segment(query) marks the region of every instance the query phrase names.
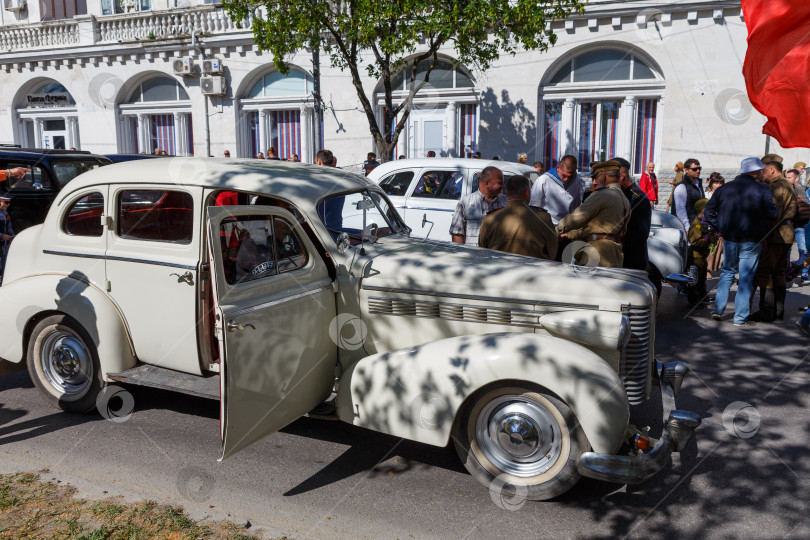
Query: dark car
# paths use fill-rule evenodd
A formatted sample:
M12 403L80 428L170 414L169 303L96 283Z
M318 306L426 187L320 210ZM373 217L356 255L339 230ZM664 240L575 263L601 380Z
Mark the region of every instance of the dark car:
M135 160L150 159L163 157L167 156L162 156L151 154L107 154L103 157L105 157L112 161L112 163L117 163Z
M83 151L50 150L26 148L2 148L0 152L0 170L22 167L32 170L22 178L0 182L0 194L9 194L13 197L10 211L14 232L18 233L29 227L43 222L48 211L59 190L75 177L84 172L111 163L108 158Z

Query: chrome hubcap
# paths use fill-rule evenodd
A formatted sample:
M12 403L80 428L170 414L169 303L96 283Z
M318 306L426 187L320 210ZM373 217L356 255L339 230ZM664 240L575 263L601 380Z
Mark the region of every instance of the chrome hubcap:
M40 364L45 377L52 387L61 394L70 395L82 394L88 387L92 380L92 360L90 354L82 340L67 331L56 331L49 334L43 342L40 352Z
M524 396L512 395L499 397L490 402L483 408L476 421L476 435L479 446L485 457L499 469L506 473L522 477L529 477L541 474L553 466L559 458L562 450L562 433L555 417L541 404Z

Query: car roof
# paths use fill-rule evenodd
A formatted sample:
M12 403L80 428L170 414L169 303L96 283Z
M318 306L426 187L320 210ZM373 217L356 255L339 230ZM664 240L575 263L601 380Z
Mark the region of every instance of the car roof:
M416 158L410 159L393 160L382 164L372 170L369 174L369 178L375 180L392 171L404 169L411 169L428 167L449 168L477 169L481 170L486 167L491 166L497 167L503 171L518 173L526 173L537 172L534 168L528 165L500 160L491 160L468 158Z
M41 161L50 160L88 160L88 158L107 163L109 160L104 156L95 154L85 151L46 150L26 148L0 148L0 157L5 158L29 159Z
M152 184L169 184L229 189L269 194L286 199L303 207L313 208L319 199L328 194L356 190L373 185L361 176L336 168L273 160L177 157L166 157L153 159L130 161L105 166L82 174L67 184L57 197L57 205L75 191L98 185L131 184L143 184L145 188Z

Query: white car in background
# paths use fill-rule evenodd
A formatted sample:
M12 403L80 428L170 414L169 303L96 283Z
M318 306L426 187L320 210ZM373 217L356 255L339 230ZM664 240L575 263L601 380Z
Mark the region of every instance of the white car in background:
M512 176L520 174L528 177L532 183L540 176L532 166L498 160L488 160L464 158L420 158L391 161L377 167L369 173L368 179L379 185L388 196L412 231L412 236L422 238L428 236L433 240L447 241L451 240L449 231L454 211L461 198L477 190L481 171L488 166L496 166L503 172L505 180ZM423 228L423 218L425 214L433 226L428 225Z
M532 183L540 176L532 166L505 161L462 158L422 158L391 161L380 165L369 173L368 179L379 185L388 196L411 229L414 237L429 237L434 240L451 241L449 231L454 211L461 198L477 190L481 171L488 166L496 166L503 172L505 180L511 176L521 174L528 177ZM660 295L663 282L674 285L694 283L694 278L686 274L687 248L686 233L678 220L669 214L653 210L650 235L647 243L650 266L647 273Z

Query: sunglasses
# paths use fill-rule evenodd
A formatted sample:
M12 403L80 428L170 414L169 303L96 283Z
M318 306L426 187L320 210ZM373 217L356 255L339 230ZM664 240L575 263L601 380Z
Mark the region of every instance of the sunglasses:
M702 167L691 167L693 168L690 168L687 170L698 171L702 170Z

